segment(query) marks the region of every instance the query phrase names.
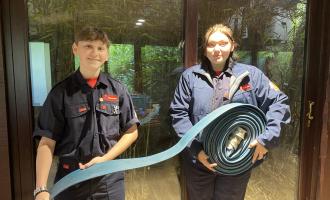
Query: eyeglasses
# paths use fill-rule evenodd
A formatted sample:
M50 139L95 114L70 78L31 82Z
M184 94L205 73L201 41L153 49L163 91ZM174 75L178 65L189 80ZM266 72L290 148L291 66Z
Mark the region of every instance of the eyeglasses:
M207 44L207 48L216 48L214 47L219 46L221 48L228 47L226 46L230 45L230 42L222 41L220 42L211 42Z

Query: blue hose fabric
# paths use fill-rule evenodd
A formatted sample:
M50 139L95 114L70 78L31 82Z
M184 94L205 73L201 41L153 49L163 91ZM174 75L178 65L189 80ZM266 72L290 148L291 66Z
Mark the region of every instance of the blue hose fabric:
M253 166L252 159L254 149L247 148L251 142L256 139L259 134L264 133L266 124L266 119L264 114L261 110L254 106L248 105L239 105L241 106L236 106L217 118L204 129L202 135L203 147L206 153L209 157L209 162L219 164L214 168L218 172L225 175L237 175L249 170ZM232 134L239 127L243 128L246 132L246 135L238 147L232 154L228 154L227 144L230 139Z
M266 121L264 113L259 109L253 105L237 103L232 103L220 107L206 116L196 124L172 147L160 153L145 157L126 159L119 159L96 164L86 169L82 170L79 169L71 173L64 177L55 184L50 191L51 199L67 188L78 183L97 177L116 172L143 167L158 163L173 157L182 151L198 134L202 132L203 145L206 152L209 156L210 161L218 163L217 171L222 174L235 175L250 169L253 165L251 161L252 159L253 149L249 149L248 146L258 135L264 132ZM240 144L238 149L230 156L227 157L225 153L226 149L226 143L230 135L237 127L242 127L248 132L245 140Z

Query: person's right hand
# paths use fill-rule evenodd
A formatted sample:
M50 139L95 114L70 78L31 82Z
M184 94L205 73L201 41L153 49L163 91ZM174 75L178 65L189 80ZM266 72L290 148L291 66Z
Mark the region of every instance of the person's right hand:
M208 157L205 152L204 150L203 150L199 152L197 157L200 162L207 168L212 171L215 172L214 166L215 168L217 165L217 163L209 163L208 158Z
M39 193L36 197L35 200L50 200L50 194L47 192L43 192Z

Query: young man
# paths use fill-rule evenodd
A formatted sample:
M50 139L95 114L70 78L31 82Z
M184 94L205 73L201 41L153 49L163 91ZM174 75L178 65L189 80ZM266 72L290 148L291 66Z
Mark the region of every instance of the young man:
M126 88L119 82L101 71L101 67L108 59L108 48L110 43L105 32L93 27L88 27L81 30L76 36L72 47L74 55L80 58L80 66L78 70L64 80L55 85L48 95L39 115L37 126L33 137L41 140L37 149L36 168L36 180L35 199L49 199L49 194L46 185L52 161L53 154L59 157L59 163L56 175L55 182L76 169L85 169L97 163L114 159L126 150L137 138L138 134L137 127L139 123L135 113L131 98ZM113 199L124 200L124 172L119 172L107 175L83 182L69 188L57 196L56 200L81 199Z

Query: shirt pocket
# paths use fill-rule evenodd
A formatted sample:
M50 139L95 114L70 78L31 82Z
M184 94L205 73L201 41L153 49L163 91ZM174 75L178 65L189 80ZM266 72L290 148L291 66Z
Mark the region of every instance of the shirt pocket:
M81 116L86 114L90 109L89 105L86 103L79 103L75 105L67 105L65 111L65 116L68 118L73 118Z
M86 103L77 103L79 104L71 105L66 105L65 108L65 115L67 122L67 123L70 128L70 130L72 130L77 133L81 133L83 128L85 125L87 114L90 110L90 108L88 104Z
M104 135L109 139L113 139L119 137L119 122L120 110L119 103L117 102L108 102L102 101L104 102L98 102L95 109L98 117L99 132Z
M193 112L192 114L197 116L204 115L210 112L211 108L211 103L213 92L213 88L209 86L205 85L198 85L194 86L192 94Z

